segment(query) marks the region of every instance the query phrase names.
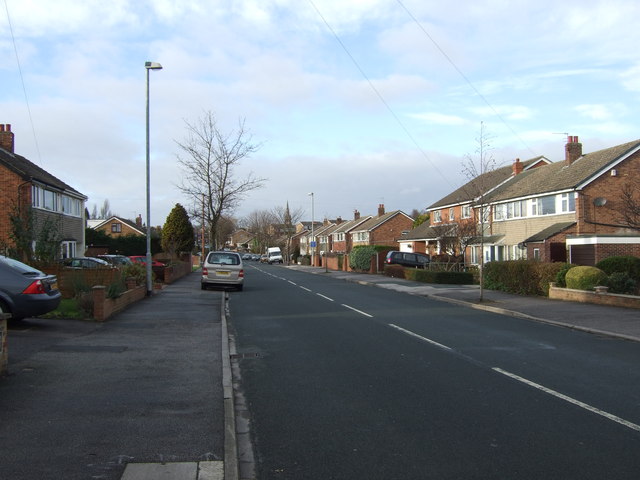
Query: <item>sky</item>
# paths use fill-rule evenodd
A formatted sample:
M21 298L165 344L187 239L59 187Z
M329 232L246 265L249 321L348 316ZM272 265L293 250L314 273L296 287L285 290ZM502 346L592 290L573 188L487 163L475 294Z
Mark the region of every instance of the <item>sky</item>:
M146 224L146 61L160 62L164 69L150 72L151 225L162 225L177 202L191 210L195 202L178 189L185 175L177 160L186 157L177 144L187 139L186 122L195 123L212 111L222 133L232 134L243 120L250 141L260 147L234 171L239 180L251 174L264 180L263 188L250 192L232 213L237 218L288 204L306 219L350 218L357 209L362 215L375 214L380 203L388 210L420 211L469 180L466 166L478 162L480 143L498 167L542 155L553 161L563 160L566 135L578 136L586 153L640 138L640 30L633 27L633 19L640 18L640 2L617 0L492 0L455 3L427 0L95 0L0 0L0 124L10 124L15 136L15 150L88 197L88 211L108 200L113 213L132 220L140 214Z

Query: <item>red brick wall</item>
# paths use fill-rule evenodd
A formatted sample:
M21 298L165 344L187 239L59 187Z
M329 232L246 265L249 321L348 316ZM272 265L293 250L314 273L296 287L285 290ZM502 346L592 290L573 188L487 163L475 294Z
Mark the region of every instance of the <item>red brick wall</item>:
M403 231L412 230L413 220L401 214L397 214L389 220L372 231L370 233L370 237L369 244L374 245L386 245L399 247L399 243L397 241L401 236Z
M640 154L636 154L615 167L616 176L612 176L609 170L586 187L580 194L576 207L576 216L578 220L578 234L592 234L625 233L625 229L620 227L603 225L604 224L619 225L623 223L622 213L623 207L621 193L624 185L632 178L638 179L640 175ZM593 200L600 197L606 199L606 204L602 206L594 206Z
M0 204L2 207L0 214L0 242L11 244L10 236L11 230L10 215L14 212L14 208L20 200L21 205L26 206L31 205L31 184L23 182L22 178L4 167L0 167Z
M640 257L640 244L597 244L595 250L595 263L612 256L633 256Z

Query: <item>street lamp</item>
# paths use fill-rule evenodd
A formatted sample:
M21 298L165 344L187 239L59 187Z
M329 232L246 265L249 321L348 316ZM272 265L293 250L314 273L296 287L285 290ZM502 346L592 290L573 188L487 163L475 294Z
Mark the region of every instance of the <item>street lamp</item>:
M312 253L311 256L311 263L313 267L314 261L314 253L313 246L315 242L314 235L314 193L312 192L307 195L311 196L312 210L311 234L311 241L309 245L310 248Z
M150 200L150 153L149 130L149 70L161 70L162 66L160 63L147 61L145 62L146 76L146 214L147 218L146 239L146 280L147 296L151 296L153 292L152 276L151 235Z

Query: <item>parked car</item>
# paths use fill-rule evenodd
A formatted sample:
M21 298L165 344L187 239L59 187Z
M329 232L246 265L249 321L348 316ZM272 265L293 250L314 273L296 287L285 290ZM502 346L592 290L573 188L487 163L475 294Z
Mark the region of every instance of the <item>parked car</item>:
M427 254L395 251L389 251L384 262L387 264L395 264L407 267L420 268L425 268L430 262L430 258Z
M146 256L140 256L129 256L129 259L133 261L132 262L144 265L146 265ZM152 267L163 267L166 265L165 264L156 260L152 259Z
M106 254L104 255L98 255L95 257L104 260L114 266L124 266L133 264L132 260L128 257L123 255L116 255Z
M110 268L112 265L108 262L102 259L93 257L74 257L61 260L60 262L64 267L76 269L99 268Z
M259 260L261 264L262 263L268 263L269 261L268 255L264 254L262 255L261 255Z
M244 278L244 268L241 256L237 253L228 251L216 251L208 253L202 268L201 287L203 291L209 286L217 285L222 286L234 286L239 291L243 290Z
M0 256L0 313L10 313L13 320L42 315L57 308L61 300L61 295L57 285L57 277L53 275L48 275L30 266L18 261L4 256Z

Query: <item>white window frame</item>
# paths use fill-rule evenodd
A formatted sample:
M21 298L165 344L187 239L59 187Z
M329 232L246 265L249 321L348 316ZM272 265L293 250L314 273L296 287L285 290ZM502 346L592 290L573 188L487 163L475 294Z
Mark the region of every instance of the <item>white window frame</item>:
M471 206L469 205L463 205L461 208L461 218L466 219L471 217Z
M437 210L433 212L433 222L436 223L442 222L441 214L441 210Z

